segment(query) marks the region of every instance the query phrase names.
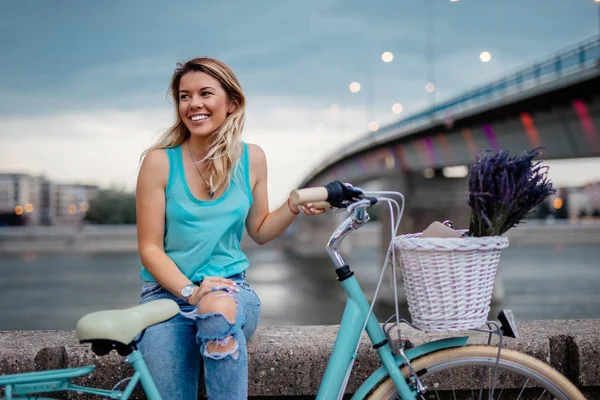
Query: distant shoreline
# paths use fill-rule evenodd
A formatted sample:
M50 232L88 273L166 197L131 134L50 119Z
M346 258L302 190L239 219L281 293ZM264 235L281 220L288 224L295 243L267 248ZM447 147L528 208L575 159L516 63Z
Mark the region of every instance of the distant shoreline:
M114 226L87 226L82 229L77 229L66 227L34 227L0 228L0 254L18 254L31 252L48 253L62 253L68 252L78 253L111 252L118 253L137 252L137 234L135 225L116 225ZM541 223L537 221L524 224L510 230L508 234L511 245L600 245L600 220L589 220L578 223L557 223L553 224ZM285 248L293 245L293 237L279 239L265 246ZM372 243L373 231L378 229L377 222L372 222L369 229L356 232L358 239L354 240L359 243L361 234L369 236ZM242 242L242 247L246 250L254 249L259 247L249 237L245 236Z

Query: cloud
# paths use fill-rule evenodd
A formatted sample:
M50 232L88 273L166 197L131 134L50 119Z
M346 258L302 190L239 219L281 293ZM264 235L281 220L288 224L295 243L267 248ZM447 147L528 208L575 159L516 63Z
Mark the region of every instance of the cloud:
M20 171L33 174L44 174L54 180L85 182L105 186L116 185L132 188L135 180L138 158L141 152L151 144L153 137L161 127L166 125L169 116L152 109L133 113L108 110L91 112L83 112L26 118L1 117L0 123L8 133L0 136L0 168L5 171Z
M43 174L51 179L63 182L78 182L96 184L105 187L114 185L132 190L135 186L139 157L142 151L150 146L172 122L172 111L164 109L142 109L124 112L116 110L76 111L56 115L21 117L0 116L3 133L0 137L0 170L7 171ZM357 128L366 125L359 110L344 107L335 116L328 109L316 108L297 102L294 98L268 97L257 97L249 114L244 140L261 146L267 155L270 172L269 176L270 198L272 205L278 203L314 168L329 154L345 143L356 138L365 130Z

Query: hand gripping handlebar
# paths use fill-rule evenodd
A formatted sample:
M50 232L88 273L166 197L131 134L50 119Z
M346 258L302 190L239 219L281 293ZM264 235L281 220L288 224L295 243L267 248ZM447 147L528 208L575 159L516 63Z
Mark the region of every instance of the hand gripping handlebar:
M328 208L331 206L339 208L344 208L351 203L365 197L362 191L348 184L345 184L339 181L334 181L323 187L315 187L293 190L290 196L290 201L294 206L305 205L312 202L314 208Z

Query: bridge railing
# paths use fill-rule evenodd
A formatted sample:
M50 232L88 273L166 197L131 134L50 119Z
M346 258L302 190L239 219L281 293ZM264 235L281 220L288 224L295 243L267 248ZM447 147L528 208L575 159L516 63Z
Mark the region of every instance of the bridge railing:
M551 56L532 63L516 72L484 85L480 86L424 111L412 115L397 122L393 123L365 136L357 141L345 146L338 154L347 154L386 137L397 134L399 130L406 130L430 121L447 118L458 112L462 112L502 98L561 78L583 70L598 66L600 62L600 36L596 36L562 50Z

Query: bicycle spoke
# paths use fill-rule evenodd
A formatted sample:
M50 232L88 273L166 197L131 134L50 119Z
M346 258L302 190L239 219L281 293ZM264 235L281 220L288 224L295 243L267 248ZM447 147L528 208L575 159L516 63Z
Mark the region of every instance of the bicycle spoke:
M440 400L439 394L437 389L439 386L439 384L438 383L434 383L434 385L433 385L437 399Z
M502 395L504 388L504 386L502 386L502 388L497 398L500 399ZM503 374L501 373L505 371L503 371L499 374L498 378L499 380L499 377ZM508 381L508 376L505 380L505 383L507 379Z
M525 383L519 394L519 395L516 400L519 400L521 396L521 395L524 391L529 381L529 378L528 378Z
M457 400L456 397L454 382L453 377L452 370L450 370L451 383L452 383L453 394L454 400Z
M483 373L482 376L480 389L479 396L478 400L481 400L482 398L483 391L484 387L485 379L485 373ZM484 367L484 369L488 369L486 368Z
M499 400L505 397L518 400L532 398L539 400L547 398L545 393L550 393L548 389L543 387L538 389L536 385L531 385L535 382L527 377L522 377L518 374L504 369L496 369L494 365L487 367L448 369L443 373L435 375L435 380L431 377L421 378L430 396L429 400L440 400L444 399L457 400L465 398L487 400Z
M428 390L419 396L419 400L459 400L467 398L484 400L484 391L488 393L487 397L492 400L499 400L506 398L513 400L537 399L584 400L585 398L573 385L566 382L558 372L530 356L506 349L498 360L497 356L498 348L474 345L471 347L459 348L425 356L415 362L419 377ZM373 394L370 400L388 398L398 395L390 377ZM380 396L387 393L394 396L384 397Z
M492 375L491 371L489 371L488 378L488 399L491 400L492 398L493 387L492 386Z

